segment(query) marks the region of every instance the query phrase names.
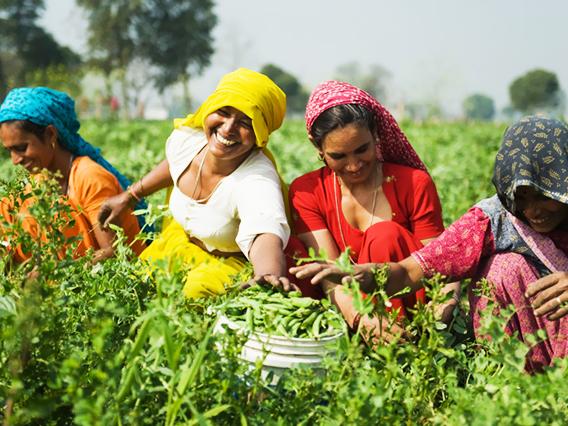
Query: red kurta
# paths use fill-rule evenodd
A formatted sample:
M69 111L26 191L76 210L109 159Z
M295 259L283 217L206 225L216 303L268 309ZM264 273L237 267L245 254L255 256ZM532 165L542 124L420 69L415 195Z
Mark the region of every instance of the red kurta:
M341 191L332 171L327 167L306 174L296 179L290 186L290 199L293 210L294 231L296 235L326 229L330 231L340 251L344 251L349 245L353 260L358 263L400 261L422 246L421 240L436 237L444 230L440 203L435 186L430 176L424 171L401 165L390 163L383 163L383 179L382 188L392 210L392 220L376 223L364 232L351 226L345 218L341 209ZM415 294L404 297L402 302L394 298L393 307L399 307L404 315L404 306L413 306L417 300L424 300L424 290Z

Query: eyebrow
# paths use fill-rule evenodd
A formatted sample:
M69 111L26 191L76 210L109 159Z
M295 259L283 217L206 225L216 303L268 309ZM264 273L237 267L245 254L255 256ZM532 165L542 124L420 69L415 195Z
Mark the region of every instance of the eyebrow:
M326 151L326 154L329 155L346 155L347 153L342 152ZM363 143L353 150L352 152L355 152L363 148L364 146L368 146L371 142L366 142L364 143Z

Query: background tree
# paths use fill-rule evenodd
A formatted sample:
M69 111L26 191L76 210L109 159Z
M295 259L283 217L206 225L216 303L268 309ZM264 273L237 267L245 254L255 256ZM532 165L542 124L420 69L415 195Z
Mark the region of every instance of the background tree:
M89 63L92 68L102 73L106 83L106 97L111 98L113 73L117 76L120 83L124 105L129 105L129 98L127 78L128 67L135 57L135 41L131 23L139 8L139 1L123 0L77 0L77 4L87 11L88 25L88 44L90 51Z
M299 81L296 77L279 67L273 64L265 64L260 70L261 73L265 74L269 77L286 93L287 99L287 111L290 113L298 113L303 114L310 94L304 89Z
M4 92L10 86L19 86L27 84L44 85L63 90L67 89L60 84L63 80L68 81L74 86L78 88L81 75L78 71L81 64L81 58L69 48L59 45L53 37L36 23L44 9L44 0L0 0L0 59L4 77Z
M529 72L513 81L509 87L509 92L512 106L519 111L526 113L531 113L542 110L547 110L547 111L563 109L564 103L564 94L561 89L557 77L554 73L541 69L536 69Z
M213 0L154 0L143 2L132 21L136 39L137 56L148 60L155 70L154 77L155 86L161 94L168 87L177 83L182 83L183 97L186 108L190 107L189 81L191 75L199 75L208 64L214 51L212 32L217 23L217 18L213 11Z
M462 106L464 114L467 119L488 121L493 119L495 115L495 107L493 99L483 94L473 94L464 99Z
M128 114L128 108L131 103L130 89L138 93L140 89L140 78L132 88L130 73L139 73L141 63L146 65L153 78L145 80L147 84L153 83L161 92L169 86L181 81L187 103L189 103L188 81L191 73L200 73L208 64L213 51L212 30L216 24L217 19L212 10L213 6L212 0L150 0L142 1L120 0L77 0L77 4L85 9L88 13L89 46L91 50L91 63L94 68L102 72L107 82L107 97L111 96L111 82L116 75L121 85L123 112Z
M387 83L391 76L390 72L385 68L377 64L370 64L365 71L358 62L351 62L338 66L334 74L335 79L344 81L352 84L368 92L384 104L386 102L388 93L387 88Z

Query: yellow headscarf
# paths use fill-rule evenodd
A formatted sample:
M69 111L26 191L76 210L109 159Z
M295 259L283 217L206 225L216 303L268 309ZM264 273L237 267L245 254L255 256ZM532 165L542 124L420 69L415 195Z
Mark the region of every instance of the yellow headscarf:
M174 119L174 127L178 128L184 126L199 129L203 129L206 117L222 107L229 106L237 109L251 118L257 146L263 149L264 154L268 157L277 169L277 165L273 156L266 146L270 134L281 126L286 112L286 95L270 78L263 74L244 68L239 68L223 77L214 91L193 114L189 114L186 118ZM290 213L287 186L279 175L286 213L290 223Z
M251 118L257 146L264 147L268 141L269 134L280 127L284 118L286 110L286 95L268 76L245 68L241 68L227 74L221 79L216 89L195 112L182 119L173 120L176 128L183 126L195 128L203 128L203 124L206 117L215 111L223 107L228 106L235 108Z

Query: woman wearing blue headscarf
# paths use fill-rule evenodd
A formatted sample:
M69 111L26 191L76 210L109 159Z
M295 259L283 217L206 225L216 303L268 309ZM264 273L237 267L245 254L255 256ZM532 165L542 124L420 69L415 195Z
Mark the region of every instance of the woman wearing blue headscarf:
M26 168L33 175L44 169L59 174L57 178L61 186L61 196L72 206L74 223L70 223L62 232L69 237L82 237L80 242L74 253L78 257L91 248L95 251L95 261L113 256L113 247L114 231L104 230L98 226L97 217L100 206L108 197L118 194L128 187L129 181L106 161L100 154L100 150L92 146L81 137L78 132L80 126L74 108L74 101L65 93L43 87L36 88L19 88L11 90L0 107L0 138L4 147L10 152L12 163ZM139 254L144 248L142 243L134 239L141 226L129 210L122 215L121 224L134 251ZM16 219L10 213L10 200L1 200L0 205L0 212L10 224ZM13 248L13 256L16 261L22 261L30 256L19 248ZM24 229L35 237L37 232L31 220L23 220ZM24 202L25 211L33 201L29 199ZM143 202L139 201L138 207L143 207Z

